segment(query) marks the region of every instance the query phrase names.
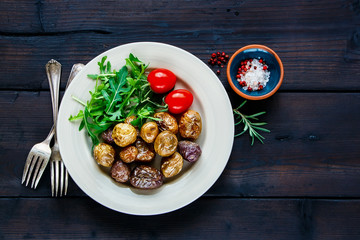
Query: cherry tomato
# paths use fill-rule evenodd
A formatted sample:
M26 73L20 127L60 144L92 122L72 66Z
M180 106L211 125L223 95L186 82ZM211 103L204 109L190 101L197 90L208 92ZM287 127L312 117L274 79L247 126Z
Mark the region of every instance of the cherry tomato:
M187 90L183 89L176 89L178 90L171 91L165 98L165 102L168 106L168 109L170 113L177 114L184 112L192 105L193 100L193 96L191 92Z
M147 79L153 92L161 94L170 91L175 85L176 81L176 77L174 73L167 69L158 68L150 72Z

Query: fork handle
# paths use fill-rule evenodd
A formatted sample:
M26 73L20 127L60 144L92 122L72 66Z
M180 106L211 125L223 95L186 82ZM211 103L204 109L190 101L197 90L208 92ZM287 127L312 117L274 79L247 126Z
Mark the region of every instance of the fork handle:
M49 83L51 96L53 113L53 118L54 126L56 126L57 117L58 113L59 95L60 80L61 74L61 64L52 58L46 65L46 71Z

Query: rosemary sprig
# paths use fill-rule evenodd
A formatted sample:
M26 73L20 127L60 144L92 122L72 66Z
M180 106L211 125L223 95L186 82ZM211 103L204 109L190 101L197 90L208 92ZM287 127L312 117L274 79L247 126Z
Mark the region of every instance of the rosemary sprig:
M257 132L258 130L266 132L270 132L271 131L265 128L261 127L259 127L268 124L265 122L253 122L250 120L259 120L257 117L266 113L265 111L253 114L254 115L245 115L240 112L239 109L244 106L247 101L245 100L240 106L235 109L233 109L234 115L236 119L240 119L239 121L235 123L235 125L239 125L239 124L243 123L244 125L243 131L240 133L235 135L234 137L237 137L243 134L247 131L248 131L250 136L252 140L251 145L255 144L254 143L255 138L256 138L262 143L263 143L263 139L265 139L262 135Z

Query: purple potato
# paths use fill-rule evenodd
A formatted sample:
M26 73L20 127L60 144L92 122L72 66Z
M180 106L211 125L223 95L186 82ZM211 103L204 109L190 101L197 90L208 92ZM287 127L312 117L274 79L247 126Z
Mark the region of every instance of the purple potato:
M140 165L135 168L132 172L130 176L130 184L135 187L137 188L144 189L154 189L159 187L163 184L164 178L162 174L158 169L148 166L144 165Z
M197 143L186 140L182 140L184 141L180 141L178 145L178 150L182 157L189 162L196 162L199 158L202 152L200 147Z
M102 133L101 136L105 143L112 144L114 144L114 139L112 137L113 127L111 127L109 128Z
M128 166L124 163L121 161L117 161L112 165L111 170L111 177L116 181L122 183L124 183L128 181L130 177L130 170Z

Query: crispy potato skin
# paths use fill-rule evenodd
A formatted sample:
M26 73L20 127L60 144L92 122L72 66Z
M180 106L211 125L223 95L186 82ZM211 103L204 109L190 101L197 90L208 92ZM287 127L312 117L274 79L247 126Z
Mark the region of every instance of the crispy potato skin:
M177 121L175 117L166 112L159 112L154 114L154 118L158 118L162 120L163 121L158 121L156 122L158 125L160 131L169 131L173 133L173 134L177 134L178 132L178 125Z
M130 178L130 184L136 188L145 189L154 189L160 187L163 183L164 178L160 171L158 169L148 166L144 165L140 165L135 168L131 173Z
M154 144L154 148L156 153L163 157L167 157L171 155L176 151L178 143L178 139L177 139L176 135L169 131L164 131L160 133L155 140Z
M142 125L140 132L140 135L143 140L148 143L152 143L156 140L155 139L159 133L159 129L157 124L154 122L148 122Z
M201 148L200 147L197 143L186 140L182 140L184 141L180 141L178 145L178 150L181 155L184 159L185 160L191 162L196 162L199 158L202 152Z
M112 137L113 127L111 127L109 128L101 134L101 136L105 143L112 144L114 144L114 141Z
M133 115L128 117L124 120L124 124L125 123L132 125L132 121L136 120L136 116ZM140 131L138 127L136 126L134 126L136 130L138 138L140 135Z
M135 142L137 138L137 133L135 127L132 126L132 125L125 123L118 123L114 128L112 133L112 137L114 140L115 144L116 144L121 147L125 147Z
M126 163L130 163L135 161L138 154L138 149L134 146L131 145L124 148L120 151L119 156L122 161Z
M183 113L180 119L179 124L179 130L181 137L188 139L195 140L198 138L201 133L202 129L202 122L201 117L199 113L193 110L188 110L184 113Z
M130 175L131 172L129 167L124 163L121 161L116 161L112 166L110 172L112 178L117 182L124 183L128 181L129 181Z
M165 178L169 178L175 176L181 172L183 165L183 157L177 152L174 153L174 154L169 157L162 158L161 171Z
M136 157L136 161L143 162L149 162L153 160L155 156L155 153L152 145L148 144L140 138L139 137L135 144L136 148L138 149L138 153Z
M104 143L100 143L94 147L94 157L98 164L102 165L100 166L108 167L112 166L113 163L115 158L115 150L111 145Z

